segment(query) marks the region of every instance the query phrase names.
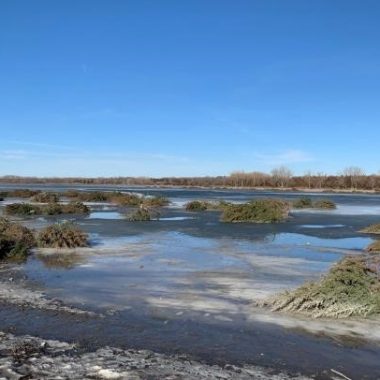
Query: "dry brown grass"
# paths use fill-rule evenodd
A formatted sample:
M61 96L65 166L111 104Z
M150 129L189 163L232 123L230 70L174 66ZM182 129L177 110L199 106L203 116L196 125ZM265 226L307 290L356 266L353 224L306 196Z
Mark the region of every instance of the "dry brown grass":
M323 317L344 318L355 316L359 316L366 317L373 314L380 314L380 257L376 255L364 255L357 256L350 256L346 257L339 262L319 281L308 283L292 291L288 291L278 295L263 303L274 311L281 311L302 313L317 318Z

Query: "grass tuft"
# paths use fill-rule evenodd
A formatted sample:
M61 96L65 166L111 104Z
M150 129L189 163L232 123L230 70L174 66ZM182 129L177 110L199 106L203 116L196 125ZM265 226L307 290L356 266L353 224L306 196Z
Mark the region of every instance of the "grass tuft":
M244 204L240 204L236 205L232 204L225 206L224 209L221 220L224 222L235 223L241 222L256 223L274 223L283 221L288 217L289 211L289 204L281 200L271 199L264 199L249 202Z
M80 202L72 202L68 204L50 203L46 205L34 205L27 203L18 203L10 204L5 207L5 213L8 215L29 216L32 215L49 215L72 214L88 214L90 211L89 207Z
M140 208L136 210L127 216L127 220L134 222L146 221L159 220L160 215L158 212L150 210L149 209L144 207L140 207Z
M55 203L59 202L59 196L57 193L49 192L42 192L33 196L32 199L33 202L44 203Z
M300 209L309 208L313 208L313 203L311 198L303 197L299 199L298 199L292 203L293 208Z
M33 233L27 228L17 223L11 222L5 218L0 218L0 259L10 259L18 261L24 260L28 256L29 250L36 244L35 239Z
M365 228L360 231L361 233L376 234L380 234L380 223L376 224L374 224L369 226Z
M350 256L343 259L330 269L330 271L319 281L307 283L295 290L282 293L265 302L265 306L270 306L273 311L279 311L296 312L306 314L316 318L324 317L341 318L356 316L366 317L373 314L380 314L380 257L376 255L363 255L357 256Z
M375 242L369 245L366 249L367 252L372 253L380 253L380 240L376 240Z
M72 223L68 222L63 222L52 225L45 228L39 232L37 239L38 246L44 248L67 248L86 247L89 245L88 240L88 235L82 231L76 226Z
M161 196L157 196L155 197L147 197L143 199L142 204L145 207L162 207L166 206L170 203L168 199L165 197Z
M325 199L327 200L319 200L315 202L314 203L313 207L319 209L336 209L336 205L333 201L329 200Z
M208 208L208 202L204 201L199 201L195 200L195 201L188 202L185 206L185 207L187 211L196 212L206 211Z

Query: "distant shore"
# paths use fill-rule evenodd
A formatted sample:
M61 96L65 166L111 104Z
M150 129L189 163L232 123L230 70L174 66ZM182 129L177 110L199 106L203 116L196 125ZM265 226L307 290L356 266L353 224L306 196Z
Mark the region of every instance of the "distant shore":
M54 181L38 182L30 182L26 181L10 182L4 181L0 178L0 189L3 187L16 187L18 188L23 187L27 188L29 186L50 186L54 185L63 186L80 186L103 187L124 188L126 187L131 188L135 187L140 189L141 187L155 189L188 189L211 190L226 190L249 191L268 192L266 191L277 192L297 192L306 194L311 193L321 193L362 194L380 194L380 190L356 189L322 188L287 187L241 186L219 186L181 185L150 184L128 183L123 184L117 183L94 183Z

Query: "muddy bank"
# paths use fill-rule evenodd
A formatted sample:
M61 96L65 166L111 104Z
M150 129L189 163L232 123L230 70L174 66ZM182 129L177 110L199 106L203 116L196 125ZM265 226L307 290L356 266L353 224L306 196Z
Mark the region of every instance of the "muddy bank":
M267 369L251 366L238 367L228 364L223 367L206 365L192 360L185 355L169 356L159 354L144 350L123 350L107 346L92 352L83 352L77 346L64 342L52 340L43 340L36 337L26 336L16 336L0 332L0 378L13 379L40 379L44 378L55 379L187 379L233 379L282 380L291 379L306 380L311 378L299 375L291 377L285 373L276 373Z

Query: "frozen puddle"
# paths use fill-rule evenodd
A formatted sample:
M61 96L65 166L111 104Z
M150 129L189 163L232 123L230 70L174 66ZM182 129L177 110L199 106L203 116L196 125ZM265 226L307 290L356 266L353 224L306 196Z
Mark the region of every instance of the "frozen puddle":
M167 217L159 218L160 221L179 221L195 219L194 217L180 216L176 217Z
M342 256L326 248L323 253L318 248L305 244L309 241L320 246L335 245L323 239L317 239L295 234L279 234L272 240L263 241L223 238L218 239L198 237L176 232L162 232L120 237L104 237L93 235L97 239L99 244L89 249L89 254L81 253L83 260L73 260L70 270L54 267L52 262L47 269L46 264L37 259L28 261L25 268L29 278L43 281L47 287L46 292L70 302L84 303L101 307L128 308L132 305L183 308L195 311L223 313L233 310L239 310L243 303L261 299L279 291L300 285L306 281L317 278ZM341 239L345 241L343 246L351 248L363 244L363 240Z
M98 212L91 212L90 217L89 215L88 219L99 219L112 220L116 220L125 219L125 218L121 213L117 212L110 212L108 211L104 212L100 211Z
M335 215L380 215L380 206L360 206L354 205L338 204L336 209L331 210L319 209L308 209L292 210L292 213L296 214L299 213L307 213Z
M291 247L298 246L309 246L317 248L319 247L328 248L335 248L351 250L362 250L374 241L370 238L364 237L360 237L333 239L327 239L309 236L300 234L292 233L281 233L276 235L275 235L271 244L282 245ZM266 246L266 251L268 248Z
M317 229L332 228L342 228L346 226L342 224L338 224L322 225L314 225L304 224L306 225L301 225L298 227L303 228Z

